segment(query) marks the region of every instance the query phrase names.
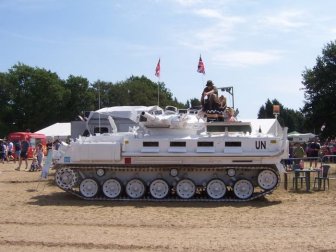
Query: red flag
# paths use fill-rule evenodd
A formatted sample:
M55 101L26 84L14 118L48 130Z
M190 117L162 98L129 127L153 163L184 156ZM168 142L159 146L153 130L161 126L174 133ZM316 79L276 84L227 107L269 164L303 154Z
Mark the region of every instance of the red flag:
M197 72L205 74L205 67L201 57L201 54L200 56L198 66Z
M155 72L155 76L160 77L160 58L159 60L156 67Z

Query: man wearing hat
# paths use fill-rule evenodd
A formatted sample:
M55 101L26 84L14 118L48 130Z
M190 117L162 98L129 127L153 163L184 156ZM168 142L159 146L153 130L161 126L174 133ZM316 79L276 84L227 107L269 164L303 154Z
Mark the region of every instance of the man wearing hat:
M202 94L201 99L202 109L203 111L215 109L218 107L219 107L218 95L218 91L211 80L208 80Z

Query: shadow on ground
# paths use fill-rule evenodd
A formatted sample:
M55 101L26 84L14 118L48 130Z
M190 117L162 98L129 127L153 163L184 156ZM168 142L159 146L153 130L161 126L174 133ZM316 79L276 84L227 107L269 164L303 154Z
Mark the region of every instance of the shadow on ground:
M122 207L129 206L137 208L155 207L178 208L203 208L232 207L238 208L243 207L247 207L260 208L272 206L277 205L283 203L279 200L270 200L266 197L262 197L251 201L243 202L223 202L215 201L211 202L205 201L192 201L188 202L184 201L152 201L143 200L145 201L137 200L121 200L115 201L105 200L84 200L72 195L65 192L54 192L50 194L46 194L44 191L33 190L29 191L33 193L38 193L38 195L32 197L30 202L27 203L31 205L46 206L71 206L86 207L95 205L101 207Z

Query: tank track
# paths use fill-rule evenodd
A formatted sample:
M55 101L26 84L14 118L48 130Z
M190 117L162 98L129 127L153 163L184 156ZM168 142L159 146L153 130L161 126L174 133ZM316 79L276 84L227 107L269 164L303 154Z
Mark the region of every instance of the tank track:
M265 190L259 187L257 188L261 190L257 192L253 192L252 196L246 199L241 199L234 196L233 191L230 191L230 195L226 194L223 198L219 199L214 199L207 197L205 192L201 195L197 195L192 198L188 199L184 199L180 198L176 195L171 195L167 198L159 199L154 198L149 195L146 195L141 198L130 198L126 196L115 198L108 198L102 193L97 196L93 197L86 197L81 194L79 190L69 189L65 189L57 186L64 191L81 199L92 201L99 201L134 202L142 202L140 201L149 202L246 202L254 200L262 197L272 193L279 185L281 180L279 172L269 166L240 166L220 167L214 166L210 168L194 168L199 169L209 170L218 169L220 170L232 168L237 169L247 169L270 170L274 172L277 176L277 184L273 188L269 190ZM58 169L65 167L76 170L93 170L102 168L103 169L109 169L113 171L120 171L136 169L139 171L139 169L160 169L160 168L132 167L133 166L123 167L118 167L106 165L64 165L59 165L53 168Z

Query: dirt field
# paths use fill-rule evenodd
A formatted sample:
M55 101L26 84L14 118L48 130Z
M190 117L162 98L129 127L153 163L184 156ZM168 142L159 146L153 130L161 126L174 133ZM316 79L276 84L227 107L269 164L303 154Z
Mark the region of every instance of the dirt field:
M14 164L0 164L0 185L1 199L0 208L0 251L156 251L259 251L263 250L274 251L336 251L336 180L330 180L331 188L326 191L299 192L285 191L282 184L273 194L261 199L246 203L198 203L108 202L82 201L62 191L53 184L53 172L47 181L39 182L39 172L14 171Z

